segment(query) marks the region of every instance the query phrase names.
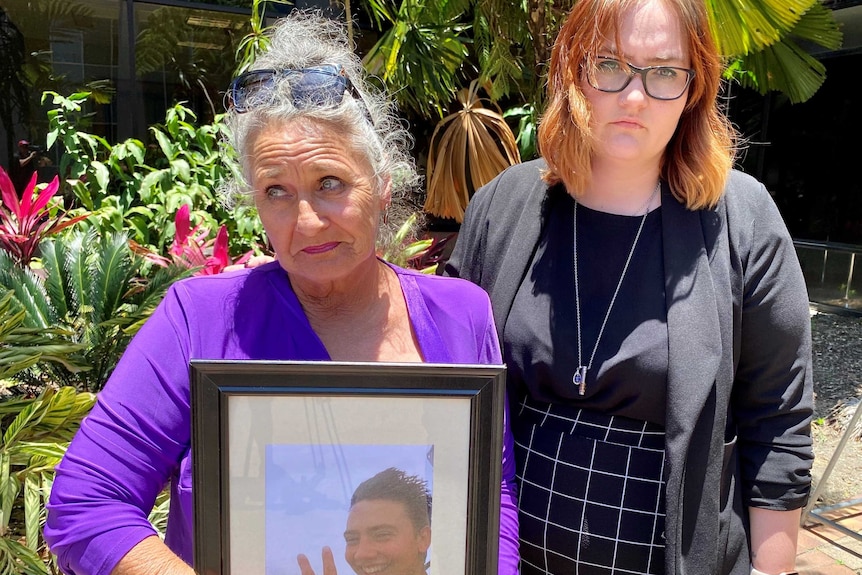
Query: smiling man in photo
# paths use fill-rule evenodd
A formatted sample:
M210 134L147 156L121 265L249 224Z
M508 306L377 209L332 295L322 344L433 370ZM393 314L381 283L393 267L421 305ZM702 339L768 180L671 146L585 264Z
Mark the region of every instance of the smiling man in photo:
M425 481L395 468L389 468L377 474L359 485L353 494L345 532L345 559L357 575L426 575L428 567L426 559L431 542L431 497ZM327 546L323 551L323 575L337 575L332 552ZM303 575L315 575L306 556L300 554L298 561Z

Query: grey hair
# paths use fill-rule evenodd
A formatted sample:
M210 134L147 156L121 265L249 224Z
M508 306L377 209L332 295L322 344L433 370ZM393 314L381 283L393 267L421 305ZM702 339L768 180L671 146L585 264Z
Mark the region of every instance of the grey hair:
M341 66L360 97L361 101L354 98L350 91L346 91L340 105L333 107L294 107L289 82L284 76L276 84L272 99L267 104L253 107L243 114L229 108L225 117L230 143L236 152L241 165L241 172L222 184L222 194L233 200L253 192L248 182L249 157L247 147L259 129L274 122L305 120L334 126L348 137L353 151L367 159L375 175L377 192L381 192L387 179L391 186L392 203L388 210L388 222L380 226L377 245L388 246L401 225L413 212L411 194L417 189L419 178L413 159L408 151L414 141L399 119L392 99L369 86L362 63L348 39L345 26L342 22L327 18L317 11L295 10L279 20L267 30L269 45L256 59L251 69L299 69L328 64Z

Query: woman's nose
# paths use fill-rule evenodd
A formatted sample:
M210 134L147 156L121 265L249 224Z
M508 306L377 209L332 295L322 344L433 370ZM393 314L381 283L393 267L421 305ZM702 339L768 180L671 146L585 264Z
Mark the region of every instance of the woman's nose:
M624 88L620 94L620 96L625 103L634 103L639 104L647 101L648 95L645 88L643 75L639 74L635 74L631 79L628 85Z
M300 200L298 204L297 225L297 231L304 234L314 233L324 227L325 223L323 218L316 207L310 202L306 200Z

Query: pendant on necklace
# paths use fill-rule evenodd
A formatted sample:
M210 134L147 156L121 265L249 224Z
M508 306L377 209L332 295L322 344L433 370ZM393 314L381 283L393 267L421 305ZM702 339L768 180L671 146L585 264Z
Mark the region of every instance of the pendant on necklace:
M573 376L572 381L578 388L578 392L582 397L585 393L586 383L586 378L587 366L579 366L575 372Z

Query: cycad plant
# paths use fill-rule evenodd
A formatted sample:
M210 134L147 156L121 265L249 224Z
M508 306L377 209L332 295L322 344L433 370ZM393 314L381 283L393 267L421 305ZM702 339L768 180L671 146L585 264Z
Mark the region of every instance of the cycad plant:
M40 362L53 362L62 364L69 371L76 371L85 368L69 357L82 350L82 345L71 342L72 332L57 327L45 329L31 328L23 326L26 316L25 311L13 303L13 293L0 288L3 294L0 298L0 390L7 392L7 387L16 385L14 381L8 379L12 376L33 366Z
M0 284L13 292L16 300L26 312L26 327L45 329L59 327L72 332L74 341L83 347L75 359L87 370L69 369L61 364L40 364L39 370L29 370L19 377L30 377L34 383L41 383L46 379L60 385L71 385L82 391L97 391L101 389L132 337L161 300L168 286L177 279L190 275L192 270L175 267L159 268L145 280L144 260L132 252L124 234L111 234L98 236L91 230L87 232L77 231L40 243L42 269L38 272L14 266L6 254L0 253Z

